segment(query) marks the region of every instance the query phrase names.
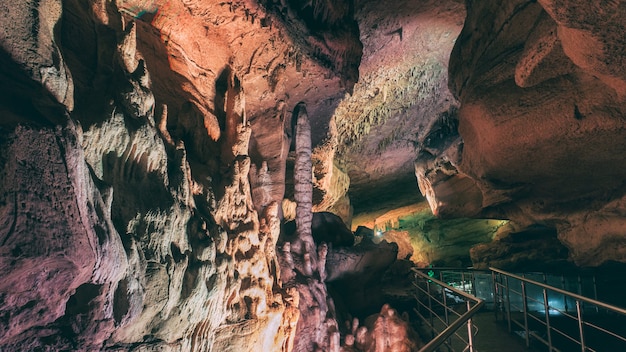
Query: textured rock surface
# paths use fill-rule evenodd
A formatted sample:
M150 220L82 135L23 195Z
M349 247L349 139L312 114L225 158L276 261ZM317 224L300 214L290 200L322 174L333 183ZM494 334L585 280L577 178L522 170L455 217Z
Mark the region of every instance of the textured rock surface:
M450 88L460 100L459 131L464 143L457 171L473 179L474 185L467 185L467 189L478 196L471 197L472 209L483 216L510 218L525 226L534 223L546 224L557 229L559 239L570 248L571 259L582 265L596 265L606 260L625 260L622 236L625 228L623 202L625 191L626 121L624 117L624 38L616 33L623 30L624 6L618 2L589 3L581 1L527 1L514 0L498 3L471 1L467 19L451 56L450 67Z
M528 272L535 271L539 272L562 271L574 266L567 262L569 251L558 239L555 229L538 226L522 229L517 228L514 223L509 223L499 229L493 242L476 245L470 249L470 253L474 267L478 269L487 269L491 266L514 272Z
M461 1L298 1L30 0L0 4L0 339L0 351L51 350L236 351L380 350L380 344L401 350L415 346L404 324L385 306L378 319L341 337L333 299L353 302L351 309L378 313L386 296L377 293L376 300L355 300L398 255L395 244L349 247L349 235L311 236L312 229L278 243L282 219L290 215L310 222L313 211L333 211L349 226L354 208L382 210L416 202L418 185L435 214L442 217L489 217L515 220L522 230L539 223L545 232L519 231L473 251L475 263L544 261L554 250L581 265L598 265L608 260L626 262L626 123L624 111L626 76L624 27L626 10L619 1L545 0L467 1L467 20ZM443 257L466 256L473 227L457 232L416 220L414 228L430 226L436 235L422 236L419 246L433 249L417 261L430 264ZM304 105L312 128L305 169L288 155L295 152L294 129ZM283 199L306 182L306 208ZM350 294L329 297L327 287L344 285ZM295 163L303 183L290 185ZM530 246L540 251L518 256Z
M352 333L346 336L346 344L341 351L346 352L360 351L375 352L391 351L406 352L417 350L421 345L416 333L410 327L407 321L398 315L397 311L385 304L379 314L374 315L367 318L363 326L359 326L359 321L355 320L352 325Z
M378 200L400 196L406 192L418 192L413 174L413 162L422 149L428 145L427 136L437 120L444 118L457 104L447 88L447 69L450 52L463 23L464 9L460 1L394 1L392 6L389 2L358 0L355 16L359 24L360 36L363 46L363 58L359 69L360 79L355 86L353 94L342 101L335 112L339 141L337 156L340 165L350 176L350 197L358 211ZM398 188L396 184L413 184L407 189Z
M265 8L253 3L109 1L46 1L2 6L2 115L0 264L4 273L0 289L0 315L3 321L0 348L7 351L40 350L193 350L198 351L293 350L299 317L297 292L282 290L275 248L280 228L280 203L284 186L285 160L292 131L289 112L312 86L332 87L321 93L306 94L310 109L329 120L334 97L341 97L356 79L360 50L348 6L337 13L321 6L292 9L290 5L272 4ZM329 26L331 21L336 37L326 39L320 26ZM290 35L297 32L312 34L305 40ZM290 12L301 11L312 16L301 19ZM325 300L325 285L320 281L319 286Z
M385 242L376 244L368 240L364 240L356 246L331 249L328 251L326 269L329 290L338 308L338 314L363 317L377 312L385 302L381 278L387 270L396 260L398 252L398 245Z
M471 266L474 259L470 259L470 248L476 244L489 243L507 222L499 220L461 218L457 219L441 219L434 216L427 202L422 202L402 207L389 211L384 209L360 214L354 218L354 225L359 233L358 226L363 226L370 229L377 229L378 234L373 233L368 237L373 238L377 242L384 241L396 243L399 248L398 259L405 259L408 254L411 261L420 267L426 267L432 265L454 267L462 267Z

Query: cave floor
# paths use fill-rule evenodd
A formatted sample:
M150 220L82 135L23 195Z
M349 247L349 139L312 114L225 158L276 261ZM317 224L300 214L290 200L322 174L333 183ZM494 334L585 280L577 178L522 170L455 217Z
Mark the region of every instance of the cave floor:
M478 328L477 334L474 338L474 343L475 347L478 352L537 352L540 350L526 347L523 339L515 336L509 333L507 327L501 323L496 321L492 311L484 311L477 314L473 317L473 322Z

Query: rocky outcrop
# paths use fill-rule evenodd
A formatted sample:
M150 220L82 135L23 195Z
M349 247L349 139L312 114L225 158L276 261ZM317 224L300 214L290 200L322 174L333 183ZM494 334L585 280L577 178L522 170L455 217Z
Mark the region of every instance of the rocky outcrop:
M625 228L622 203L624 198L624 168L610 165L624 165L625 136L624 109L624 65L619 60L625 47L624 38L614 34L623 28L624 9L615 2L596 3L510 0L503 2L469 1L466 22L451 54L449 74L450 89L461 103L458 113L458 131L462 141L461 148L446 149L434 158L417 160L416 170L422 192L428 197L434 212L447 217L464 216L513 219L523 227L535 224L556 228L559 240L568 246L571 259L580 265L597 265L607 260L625 261L623 242L617 234Z
M346 345L340 350L343 352L353 352L360 351L375 352L392 351L405 352L414 351L422 345L417 335L411 328L405 318L398 315L397 311L385 304L379 314L373 315L367 318L364 326L359 326L359 322L357 318L352 322L351 333L346 336Z
M506 227L507 221L488 219L473 219L469 218L451 219L441 219L432 213L428 202L424 201L419 203L401 207L388 211L384 210L358 214L354 219L354 226L358 226L356 230L356 234L364 233L366 237L370 238L377 242L385 241L397 244L399 249L398 259L409 259L419 267L426 267L430 265L453 267L464 267L471 266L473 261L470 257L470 248L474 245L491 242L502 228ZM364 231L364 229L376 229L376 231Z
M379 1L358 0L355 16L359 24L360 38L363 44L363 56L359 70L360 74L352 95L345 98L336 109L334 116L337 127L339 141L336 154L339 167L350 176L350 199L357 213L375 206L379 203L392 201L409 193L418 194L413 168L413 163L424 147L428 135L438 121L458 104L447 88L447 69L450 52L463 23L464 7L460 1L398 1L391 6L387 3Z
M396 260L398 252L398 245L385 242L376 244L369 240L364 240L354 247L331 248L328 252L326 268L329 291L337 306L337 314L344 317L366 316L377 312L385 302L381 278L386 271Z
M355 241L355 235L346 227L341 218L334 214L329 212L325 212L317 213L313 213L311 225L313 240L317 243L321 243L323 242L330 246L337 247L344 247L353 245ZM295 221L288 221L283 224L281 231L281 237L288 238L294 236L296 229L296 225Z
M479 244L470 248L473 268L488 270L490 266L513 272L530 272L534 271L541 272L562 272L574 266L567 261L568 257L568 250L557 238L556 229L537 226L521 229L513 223L509 223L499 229L493 242Z

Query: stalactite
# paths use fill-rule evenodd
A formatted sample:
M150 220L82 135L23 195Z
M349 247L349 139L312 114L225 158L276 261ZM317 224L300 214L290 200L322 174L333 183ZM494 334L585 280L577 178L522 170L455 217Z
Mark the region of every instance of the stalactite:
M246 118L245 109L245 97L243 88L238 78L231 69L228 78L228 86L225 99L225 106L226 118L224 140L222 148L222 163L225 167L231 164L237 155L247 155L251 131L250 125Z

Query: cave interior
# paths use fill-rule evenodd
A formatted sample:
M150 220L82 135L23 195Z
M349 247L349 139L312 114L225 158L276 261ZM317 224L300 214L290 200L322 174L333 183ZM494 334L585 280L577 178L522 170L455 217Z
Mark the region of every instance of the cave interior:
M447 268L542 273L563 278L594 275L594 298L622 307L626 250L626 2L569 0L310 0L27 0L0 3L0 273L0 351L316 351L349 352L416 351L427 342L414 318L413 270Z

